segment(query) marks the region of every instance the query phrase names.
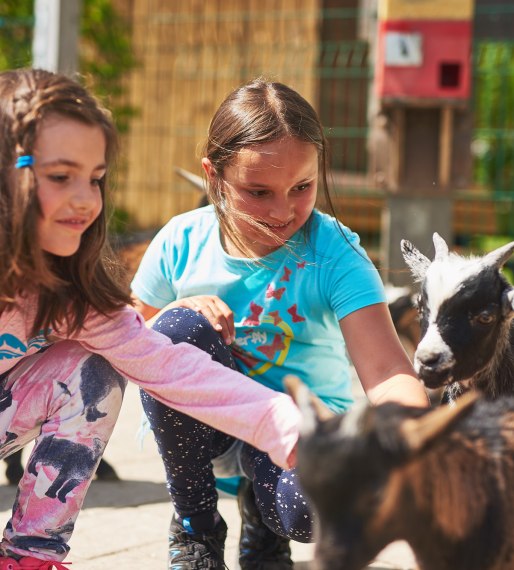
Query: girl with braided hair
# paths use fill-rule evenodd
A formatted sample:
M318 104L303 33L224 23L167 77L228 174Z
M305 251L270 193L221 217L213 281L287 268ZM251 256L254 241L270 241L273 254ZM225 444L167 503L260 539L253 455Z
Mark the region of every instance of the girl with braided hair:
M203 351L187 343L172 343L167 337L146 327L143 317L132 308L129 293L117 282L106 244L106 220L103 206L116 149L116 134L109 114L79 83L58 74L31 69L0 72L0 459L35 440L0 547L0 569L63 570L70 537L87 490L117 419L127 379L162 403L269 453L274 461L286 469L294 464L298 417L297 409L288 396L272 391L213 360ZM219 533L227 532L220 524Z

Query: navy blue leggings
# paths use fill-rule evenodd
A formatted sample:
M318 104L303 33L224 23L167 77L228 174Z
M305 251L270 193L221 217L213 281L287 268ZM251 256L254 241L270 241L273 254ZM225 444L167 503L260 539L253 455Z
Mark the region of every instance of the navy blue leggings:
M167 407L144 392L141 392L142 403L155 437L165 467L168 491L176 511L180 517L189 517L205 513L214 513L217 509L217 494L211 460L226 451L235 439L186 415ZM267 526L277 534L302 542L310 542L312 538L312 514L298 482L296 470L285 471L273 464L267 454L245 443L242 454L242 466L246 477L252 481L258 507ZM155 323L153 328L169 337L174 343L187 342L197 346L211 355L213 359L232 369L236 369L230 350L204 316L189 309L178 308L167 311Z

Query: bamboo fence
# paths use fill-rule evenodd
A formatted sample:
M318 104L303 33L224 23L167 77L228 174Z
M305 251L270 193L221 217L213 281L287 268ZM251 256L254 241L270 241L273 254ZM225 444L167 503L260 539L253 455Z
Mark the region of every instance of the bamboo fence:
M176 175L175 166L200 175L201 150L206 136L210 119L220 103L231 90L251 79L260 76L286 83L297 90L314 105L317 99L315 69L318 54L319 16L319 0L190 0L183 2L164 0L130 0L130 16L133 28L133 44L139 64L130 79L130 104L137 109L137 116L132 120L130 132L123 142L123 174L119 179L115 205L127 212L132 225L141 228L159 227L174 215L195 207L200 194L186 181Z

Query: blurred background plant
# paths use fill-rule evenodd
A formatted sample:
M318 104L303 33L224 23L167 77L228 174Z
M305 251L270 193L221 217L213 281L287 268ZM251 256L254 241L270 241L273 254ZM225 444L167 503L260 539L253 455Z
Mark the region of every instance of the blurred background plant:
M496 201L497 235L485 235L475 234L469 243L475 251L484 252L490 251L512 240L514 235L514 210L513 206L514 184L514 47L512 42L498 41L481 41L475 47L475 138L472 144L472 152L474 156L474 175L476 183L484 187ZM514 282L514 262L509 260L505 267L504 272L509 281Z
M125 81L128 73L137 66L137 61L133 54L131 43L131 33L130 24L116 8L111 0L82 0L82 10L79 53L79 72L95 92L113 112L118 129L123 133L127 131L130 120L137 112L135 108L125 102L126 85ZM34 19L34 0L1 0L0 5L0 69L8 69L31 65L32 53L32 42Z
M31 50L33 30L33 0L3 0L0 3L0 69L9 69L29 65L31 61Z
M476 137L471 148L475 158L475 181L485 187L501 202L504 197L505 203L498 210L498 229L501 234L514 236L514 212L512 208L512 194L514 194L514 48L512 42L481 42L475 49L476 58L475 119Z
M128 132L131 119L137 115L137 108L128 103L128 73L137 66L137 61L133 53L131 42L132 33L130 24L110 0L82 0L79 53L79 73L85 82L113 113L113 118L121 135ZM0 70L30 66L32 59L32 44L34 21L34 0L1 0L0 5ZM112 208L110 229L114 233L122 233L130 227L129 213L120 208Z

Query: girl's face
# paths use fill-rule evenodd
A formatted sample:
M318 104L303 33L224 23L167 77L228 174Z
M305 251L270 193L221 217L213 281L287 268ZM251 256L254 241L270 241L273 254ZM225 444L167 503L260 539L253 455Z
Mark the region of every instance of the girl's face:
M57 115L53 115L44 119L34 145L34 170L38 185L38 195L41 211L37 229L39 244L44 251L62 257L73 255L80 248L81 237L99 215L103 205L99 183L106 172L106 141L102 129L98 126L88 125L76 120Z
M236 216L233 221L240 237L254 257L262 257L278 249L304 225L312 213L316 199L318 179L318 153L315 145L290 137L277 141L248 147L240 151L233 162L223 172L225 197L230 208L250 216L258 223L257 227ZM230 236L223 236L227 253L240 258L242 254L230 240ZM209 159L204 159L203 164L208 176L214 175Z

